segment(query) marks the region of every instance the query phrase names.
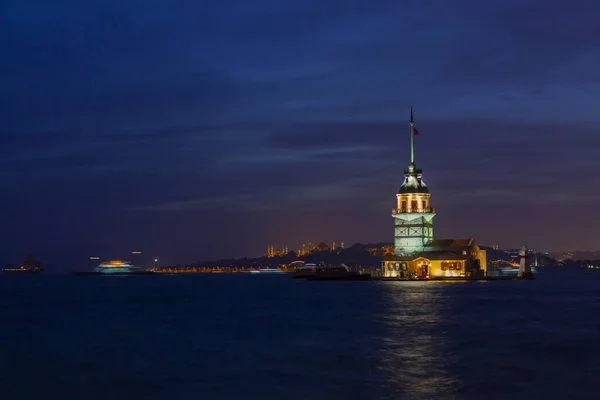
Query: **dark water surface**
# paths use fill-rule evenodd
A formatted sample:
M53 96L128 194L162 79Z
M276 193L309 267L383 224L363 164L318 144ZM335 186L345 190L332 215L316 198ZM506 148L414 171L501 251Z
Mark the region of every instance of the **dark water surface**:
M0 276L0 399L405 399L442 398L473 399L600 399L600 273L541 273L534 282L313 282L293 280L286 276L225 275L112 277L82 276Z

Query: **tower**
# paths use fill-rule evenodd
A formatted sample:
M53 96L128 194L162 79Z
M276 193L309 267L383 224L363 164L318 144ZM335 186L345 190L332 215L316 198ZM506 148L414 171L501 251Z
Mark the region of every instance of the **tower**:
M429 189L422 180L422 170L415 166L414 137L418 132L414 126L413 110L411 106L410 126L411 160L409 167L404 172L404 180L397 194L397 207L391 211L394 219L394 253L398 255L423 251L427 242L433 239L433 219L435 215L435 209L431 206Z

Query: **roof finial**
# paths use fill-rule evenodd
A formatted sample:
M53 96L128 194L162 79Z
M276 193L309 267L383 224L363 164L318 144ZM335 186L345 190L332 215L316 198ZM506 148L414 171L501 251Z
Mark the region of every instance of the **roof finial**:
M410 128L410 133L411 133L410 137L411 143L410 141L411 147L411 163L410 165L414 167L415 156L414 155L414 127L413 108L411 104Z

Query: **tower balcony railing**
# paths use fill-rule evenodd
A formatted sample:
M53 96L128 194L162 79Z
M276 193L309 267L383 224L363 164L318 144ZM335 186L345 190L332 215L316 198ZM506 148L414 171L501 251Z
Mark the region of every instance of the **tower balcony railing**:
M425 208L406 208L400 209L402 208L396 208L392 209L392 213L393 215L397 214L408 213L435 213L436 211L434 207L427 207Z

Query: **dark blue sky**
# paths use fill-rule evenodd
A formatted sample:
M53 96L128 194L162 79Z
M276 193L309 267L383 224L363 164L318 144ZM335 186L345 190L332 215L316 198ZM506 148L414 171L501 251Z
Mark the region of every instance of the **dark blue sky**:
M408 110L412 103L421 135L416 138L417 158L438 211L434 228L437 237L474 237L481 243L515 247L524 242L545 250L600 249L600 134L600 74L600 5L594 0L416 0L412 1L310 0L197 1L117 0L5 0L0 3L0 104L1 130L0 155L1 209L0 262L16 262L29 250L48 263L69 267L93 254L105 257L126 256L133 249L160 256L165 264L228 256L262 255L270 244L296 247L303 241L392 241L391 209L408 160Z

